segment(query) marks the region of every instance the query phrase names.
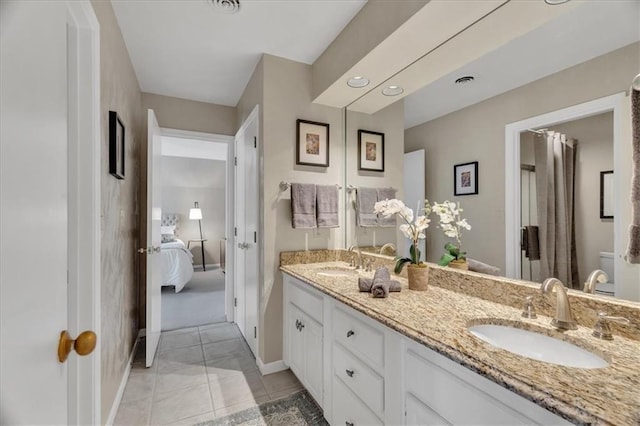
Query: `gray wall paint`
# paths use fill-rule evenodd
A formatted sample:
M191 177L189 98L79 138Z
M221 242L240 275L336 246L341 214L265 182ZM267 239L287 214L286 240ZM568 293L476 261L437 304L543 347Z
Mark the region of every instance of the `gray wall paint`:
M405 153L422 148L426 149L426 193L430 201L454 200L460 202L473 229L463 233L462 243L469 256L499 267L504 271L505 265L505 165L504 133L506 124L627 90L631 80L637 74L640 61L640 44L635 43L482 102L412 128L405 130ZM453 165L470 161L479 161L479 195L453 197ZM432 225L428 232L427 245L427 260L436 262L441 255L446 238Z
M101 282L101 329L98 335L101 342L101 401L102 423L106 421L123 377L132 348L138 332L138 283L140 267L140 257L136 251L140 240L139 227L141 210L140 193L146 188L141 184L140 175L145 172L141 167L141 150L145 149L142 134L141 95L139 85L110 2L93 0L92 4L100 25L102 146L101 195L101 257L102 261ZM117 111L125 126L126 132L125 137L126 143L125 180L117 180L108 173L108 110Z
M226 204L225 196L226 162L222 161L175 157L162 157L162 209L164 213L175 213L181 216L178 237L187 244L190 239L200 239L200 232L197 220L189 220L189 209L194 206L194 201L198 201L203 214L202 225L203 238L209 240L204 243L206 264L220 264L220 240L225 238L225 226ZM194 256L194 265L199 267L202 263L200 243L192 243L190 248Z

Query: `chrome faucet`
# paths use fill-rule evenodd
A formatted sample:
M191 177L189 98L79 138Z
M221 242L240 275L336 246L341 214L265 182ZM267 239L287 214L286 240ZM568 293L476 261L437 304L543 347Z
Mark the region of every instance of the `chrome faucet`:
M556 278L548 278L542 283L541 288L542 293L548 296L555 288L556 292L556 313L554 318L551 322L552 325L561 330L573 330L577 329L577 325L571 314L571 310L566 290L561 281Z
M585 283L583 288L584 292L593 294L595 291L597 283L605 283L609 281L609 277L608 277L607 273L600 269L596 269L590 274Z
M396 246L392 243L386 243L380 248L379 253L380 254L382 255L387 248L389 248L394 251L393 252L395 255L396 250Z
M362 269L363 267L363 261L362 254L360 249L358 245L353 245L349 247L348 251L353 253L352 257L351 266L355 267L357 269ZM357 262L355 262L355 258L357 255ZM354 252L353 251L354 249L358 251Z

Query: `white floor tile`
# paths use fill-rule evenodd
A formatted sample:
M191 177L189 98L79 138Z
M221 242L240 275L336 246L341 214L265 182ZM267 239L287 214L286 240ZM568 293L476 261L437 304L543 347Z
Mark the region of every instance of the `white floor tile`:
M163 394L153 402L151 413L151 424L167 424L198 415L204 414L213 411L208 384L201 385L173 392L168 392Z

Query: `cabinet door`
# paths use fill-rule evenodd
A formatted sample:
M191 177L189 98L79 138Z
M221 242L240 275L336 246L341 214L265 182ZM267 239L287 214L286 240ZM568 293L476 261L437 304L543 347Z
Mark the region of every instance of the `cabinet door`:
M305 316L304 323L303 334L305 341L305 379L307 388L318 403L322 405L323 390L323 336L322 327L316 322L310 318Z
M406 396L406 425L410 426L425 425L450 425L450 423L445 420L436 413L430 408L412 395L409 392Z
M289 367L301 381L304 381L304 366L305 352L303 332L299 325L303 322L303 313L294 305L289 303L289 310L287 330L288 334Z

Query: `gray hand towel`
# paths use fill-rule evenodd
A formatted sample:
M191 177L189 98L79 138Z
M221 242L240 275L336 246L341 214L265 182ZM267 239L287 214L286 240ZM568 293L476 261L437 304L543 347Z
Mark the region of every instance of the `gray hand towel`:
M316 228L316 185L312 184L306 184L292 183L291 186L292 223L293 228L299 229L308 228Z
M525 256L530 260L540 260L539 235L539 230L538 226L525 226L526 240L525 252Z
M377 200L382 201L396 198L396 189L392 188L377 188ZM396 227L396 219L395 214L387 218L379 214L378 221L378 226L383 227Z
M360 277L358 280L359 292L371 292L373 284L373 280L368 278L364 278ZM402 286L400 282L396 280L389 280L389 292L399 292L402 290Z
M390 281L385 281L378 279L374 279L372 288L371 289L372 296L375 298L384 298L388 297L390 288Z
M377 279L385 281L390 281L391 279L390 273L387 267L383 266L378 268L377 268L374 274L373 280L375 281Z
M338 189L336 185L329 185L325 186L317 184L316 192L317 224L319 228L334 228L339 227L338 204Z
M374 212L374 206L377 201L377 192L375 188L358 187L356 193L356 198L357 202L356 206L357 210L356 215L357 225L361 227L378 227L378 221L377 216Z
M473 259L467 258L468 267L470 271L472 271L491 275L498 276L500 275L500 269L494 266L478 261Z
M632 210L631 217L631 223L629 227L629 240L627 252L627 261L632 264L640 264L640 91L632 88L631 99L632 129L632 166L631 199Z

